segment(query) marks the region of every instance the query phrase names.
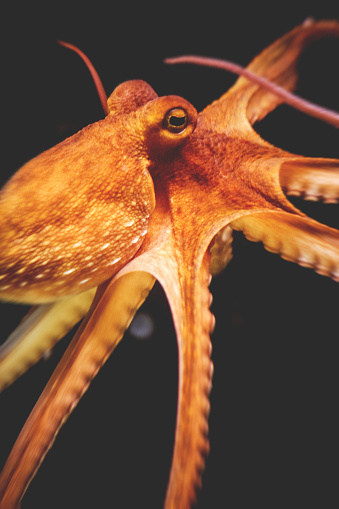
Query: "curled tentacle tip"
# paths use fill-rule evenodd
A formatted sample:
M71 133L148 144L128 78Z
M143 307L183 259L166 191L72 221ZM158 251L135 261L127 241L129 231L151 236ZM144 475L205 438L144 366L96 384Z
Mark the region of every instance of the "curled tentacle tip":
M57 43L62 46L68 47L72 46L72 45L62 40L58 39L57 38Z
M82 59L90 72L93 80L96 87L99 98L105 115L106 116L108 115L107 96L105 91L101 80L95 68L92 63L86 55L76 46L67 42L57 39L57 43L73 51L79 55Z
M163 60L163 61L165 64L169 64L176 63L176 57L168 57Z

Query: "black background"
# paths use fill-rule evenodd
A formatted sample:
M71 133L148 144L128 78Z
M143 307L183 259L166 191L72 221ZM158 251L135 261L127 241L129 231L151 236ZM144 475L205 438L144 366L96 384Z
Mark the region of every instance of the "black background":
M338 317L339 287L335 282L280 259L237 234L234 243L234 258L223 274L211 282L217 326L212 338L215 373L211 400L210 433L211 447L199 500L198 508L290 507L338 507L338 486ZM310 15L318 19L339 18L339 10L332 1L313 7L285 3L254 4L209 1L204 3L172 2L161 3L101 2L68 3L52 2L36 7L30 2L18 2L2 9L1 74L1 183L27 160L103 116L88 70L77 56L54 42L59 38L78 45L94 62L109 94L120 82L138 77L149 82L159 95L178 94L190 100L199 111L226 91L236 79L223 71L189 66L165 66L164 57L190 53L226 58L245 65L263 48ZM171 317L161 288L157 285L144 307L154 317L155 331L149 340L141 342L128 333L93 383L62 430L24 498L22 508L133 507L161 508L164 499L172 450L176 407L177 353ZM266 139L287 150L311 156L339 157L337 130L285 107L280 107L256 127ZM64 339L49 360L40 363L0 396L0 460L3 464L16 437L66 345ZM325 106L339 110L339 40L325 40L311 47L301 60L300 94ZM295 202L310 215L339 228L338 206ZM5 339L26 311L20 306L1 304L1 339Z

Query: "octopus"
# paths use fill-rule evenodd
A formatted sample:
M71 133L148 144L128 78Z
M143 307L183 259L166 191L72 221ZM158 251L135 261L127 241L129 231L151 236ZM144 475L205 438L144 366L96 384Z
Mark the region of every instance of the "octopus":
M74 325L83 320L20 433L0 477L0 509L18 508L31 481L61 428L98 372L121 340L133 317L148 295L156 280L160 282L170 306L178 344L178 396L174 448L165 502L165 509L189 509L196 501L209 449L208 429L209 397L212 385L211 336L214 326L209 287L212 277L224 269L232 257L233 231L241 231L248 240L262 243L266 250L339 282L339 231L309 217L293 205L288 195L337 204L339 197L338 159L314 158L294 154L274 146L260 137L252 127L285 100L294 100L293 92L297 82L297 62L305 47L314 40L327 35L339 37L339 23L332 21L307 21L276 41L252 61L232 88L200 113L184 98L172 95L161 97L144 81L134 80L120 84L103 105L107 116L28 162L5 185L0 196L0 297L5 300L32 304L33 308L0 349L0 388L5 389L55 345ZM319 115L338 126L338 115L321 109ZM209 60L208 65L220 65Z

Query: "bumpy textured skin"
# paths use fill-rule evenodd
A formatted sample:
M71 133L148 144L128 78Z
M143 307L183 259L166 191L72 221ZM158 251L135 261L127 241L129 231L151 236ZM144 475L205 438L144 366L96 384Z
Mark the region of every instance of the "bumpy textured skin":
M75 135L30 161L19 170L3 189L0 198L0 243L2 247L0 262L0 296L18 301L35 302L48 301L92 288L110 277L136 253L146 235L149 216L154 207L154 194L152 181L148 172L149 160L142 143L143 127L138 115L116 114L112 113L103 120L87 127Z
M228 92L198 115L190 104L178 97L157 98L153 90L142 81L121 84L108 100L109 115L105 120L93 125L27 164L6 186L1 197L1 220L0 259L3 297L20 300L52 300L100 284L98 292L84 322L27 421L4 468L0 483L0 509L12 509L17 507L32 477L52 443L60 427L121 337L125 328L157 278L164 288L171 306L179 347L179 391L176 434L172 466L165 504L166 509L188 509L195 500L209 447L207 421L212 373L210 334L215 321L208 309L211 299L208 289L210 264L214 273L221 270L231 257L232 229L242 230L250 240L262 241L265 247L293 261L339 280L339 232L307 217L289 202L285 193L332 202L339 200L339 161L301 157L272 146L257 135L250 125L280 104L278 98L241 77ZM278 40L250 63L249 69L291 90L296 84L296 63L301 52L311 40L329 34L339 36L339 24L335 22L307 22ZM181 133L170 132L163 121L170 108L180 108L187 112L187 124ZM91 273L85 251L88 246L97 270ZM30 208L32 190L36 187L40 199ZM51 186L50 171L57 177ZM38 180L46 181L39 192ZM23 208L28 219L22 223ZM46 239L46 247L41 246L41 237ZM108 264L120 257L114 266ZM78 187L74 193L74 178Z

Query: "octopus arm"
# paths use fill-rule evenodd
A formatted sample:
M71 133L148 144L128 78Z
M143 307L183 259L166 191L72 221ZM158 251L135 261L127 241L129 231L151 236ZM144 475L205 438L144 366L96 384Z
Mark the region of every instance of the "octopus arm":
M300 56L310 43L326 36L339 37L339 23L335 21L322 21L316 22L308 18L305 22L283 36L265 49L248 65L247 69L257 75L263 77L288 91L293 92L296 87L298 79L298 71L297 66ZM250 81L244 77L240 77L232 88L222 95L220 99L205 108L202 114L206 120L211 120L220 128L227 129L231 122L233 127L241 129L243 133L246 126L249 137L255 136L250 126L257 121L261 120L283 102L282 98L268 90ZM233 108L236 103L237 107Z
M261 241L268 251L279 254L283 258L289 261L295 262L302 266L312 268L319 274L332 277L335 281L339 281L339 231L335 229L322 224L306 216L289 213L284 211L274 210L256 212L247 215L233 221L230 226L236 230L241 230L250 241Z
M96 289L94 289L66 298L60 300L53 303L44 304L33 307L7 339L0 347L0 392L12 383L51 350L59 340L63 338L85 315L89 309L94 297Z
M279 174L280 182L284 192L288 195L296 196L313 201L322 201L326 203L338 203L339 199L339 160L335 159L315 158L296 157L284 162L281 165Z
M0 480L0 507L19 508L20 501L37 469L52 445L59 430L77 404L81 397L100 368L119 342L135 313L147 296L154 283L154 277L142 272L134 272L99 288L87 317L80 327L27 420L15 444L2 472Z

